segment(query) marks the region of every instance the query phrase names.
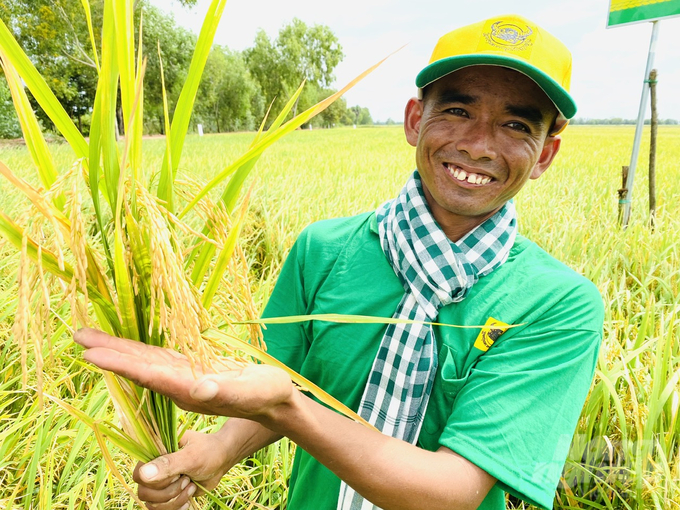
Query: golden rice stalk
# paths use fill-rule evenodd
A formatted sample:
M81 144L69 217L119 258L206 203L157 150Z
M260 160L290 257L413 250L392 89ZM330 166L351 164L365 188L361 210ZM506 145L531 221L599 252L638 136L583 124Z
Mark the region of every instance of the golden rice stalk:
M27 384L27 352L29 340L30 297L31 293L28 270L29 264L29 260L27 252L28 244L28 238L25 231L22 238L20 262L17 277L18 297L18 301L16 314L12 330L13 337L19 346L21 354L22 376L22 385L25 390Z
M88 318L87 305L88 301L87 274L86 236L82 211L82 199L78 184L78 179L73 179L71 191L68 197L67 209L71 226L69 243L71 251L74 257L74 274L68 290L68 294L71 305L71 311L73 330L77 330L81 326L87 326L91 323Z
M201 339L201 333L210 323L207 311L203 307L195 289L188 280L184 267L184 262L180 248L181 244L175 233L170 228L156 199L139 186L137 196L137 203L140 220L140 229L146 236L151 269L149 286L150 290L149 337L154 336L154 331L159 335L167 335L168 347L178 348L189 356L207 363L213 353L207 351ZM128 221L133 221L129 214Z
M50 317L51 313L50 306L50 294L48 280L45 274L42 261L41 253L42 247L38 248L39 254L36 263L36 268L39 286L37 290L39 294L38 303L38 310L36 316L36 322L41 325L37 338L44 338L45 343L47 343L50 356L50 361L53 361L52 338L52 330ZM39 388L42 386L39 384Z

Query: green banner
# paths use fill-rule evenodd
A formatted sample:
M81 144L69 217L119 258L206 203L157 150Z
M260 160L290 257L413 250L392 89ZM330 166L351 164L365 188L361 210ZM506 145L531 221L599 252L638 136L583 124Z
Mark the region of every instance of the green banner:
M680 16L680 0L610 0L610 4L608 22L607 26L610 27L625 24L656 20L661 18L675 16Z

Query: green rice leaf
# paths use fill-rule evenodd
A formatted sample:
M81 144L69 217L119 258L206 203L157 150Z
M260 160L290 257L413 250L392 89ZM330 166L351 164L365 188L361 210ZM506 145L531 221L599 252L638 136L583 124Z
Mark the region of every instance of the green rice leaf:
M119 177L117 200L115 211L114 246L114 257L115 279L118 301L118 308L122 329L121 333L123 337L133 340L140 341L139 327L134 298L134 292L127 262L126 252L126 248L124 240L124 229L122 224L123 210L123 199L125 195L124 182L125 173L121 171Z
M246 199L242 207L241 212L237 220L232 224L231 229L224 244L224 246L217 259L214 266L213 271L207 283L202 295L202 301L203 307L207 309L211 305L215 292L222 282L222 278L234 251L241 228L244 222L245 214L247 207L248 199Z
M124 131L126 136L131 136L131 128L132 112L136 87L135 70L135 41L133 25L133 0L109 0L112 5L115 30L115 40L116 52L120 77L120 85L121 105L123 113Z
M155 424L154 418L149 412L149 402L142 403L139 398L146 390L139 388L110 372L103 371L103 375L112 400L121 420L125 421L131 429L133 437L118 429L121 437L127 437L138 446L130 452L132 456L141 460L145 458L155 458L167 452L161 451L151 435L158 428Z
M615 408L618 418L619 426L624 437L628 437L628 432L627 428L626 415L624 411L623 405L616 389L615 382L610 379L607 374L596 368L596 375L600 380L606 389L608 394L608 399L610 398Z
M166 143L166 149L165 158L168 163L162 166L164 170L161 171L158 192L159 199L165 203L166 208L170 211L174 211L174 199L173 194L174 180L173 173L165 169L173 168L173 165L171 137L166 135L165 139ZM158 51L160 70L164 117L164 131L166 134L171 132L169 117L169 111L164 76L164 72L160 44L158 42Z
M112 210L116 208L120 170L120 166L116 135L116 111L119 70L116 45L113 6L111 1L105 3L103 27L102 70L99 77L98 86L99 103L94 106L99 108L99 118L101 119L100 140L102 151L103 172L107 194L107 200Z
M194 484L204 492L204 496L212 503L219 508L225 510L229 510L229 507L225 505L222 501L203 486L197 482L193 481Z
M208 243L202 243L200 239L197 239L196 244L186 261L186 267L188 267L198 258L192 270L191 279L194 285L198 285L204 278L216 249L215 245ZM226 211L231 214L235 206L238 195L247 176L253 168L260 156L258 156L247 162L241 167L236 172L221 196L221 200L225 205ZM272 125L275 130L281 124L297 99L302 90L302 85L291 98ZM267 118L271 109L273 103L271 103L250 146L251 148L261 138ZM203 229L202 233L206 236L213 238L211 228L206 225Z
M130 154L129 159L132 172L132 188L134 189L136 181L140 181L142 170L142 151L144 94L143 79L145 74L146 64L146 59L143 55L143 31L142 16L140 13L140 21L138 39L138 45L136 71L135 95L133 107L132 134ZM132 204L133 210L136 210L136 195L132 196Z
M491 330L498 329L498 326L490 325L458 325L443 323L411 320L407 319L391 318L359 315L341 314L315 314L311 315L304 315L280 317L255 319L257 320L239 321L233 322L233 324L286 324L316 320L321 321L338 323L361 324L418 324L465 329ZM502 329L508 329L522 326L525 324L518 324L514 325L504 325Z
M4 22L0 19L0 47L8 60L17 71L36 100L68 142L79 158L88 156L88 145L84 138L72 121L45 81L27 56L18 44Z
M172 193L167 184L174 182L191 116L194 102L204 68L214 40L214 36L226 4L226 0L213 0L208 9L199 35L185 83L178 99L173 116L170 134L170 145L173 158L170 162L170 153L166 152L162 165L158 194L160 198L167 197ZM162 182L164 187L159 187Z
M211 243L200 243L194 249L194 253L200 253L198 259L194 265L191 275L190 275L192 283L197 286L202 282L208 270L214 254L217 248ZM208 228L205 229L207 235L212 235ZM191 263L192 257L187 260L187 265Z
M252 158L239 168L235 172L222 194L221 199L224 203L229 214L234 210L239 195L245 180L252 170L262 153ZM252 148L262 138L266 138L267 135L276 131L289 113L294 105L297 101L303 89L304 82L291 97L280 113L274 121L268 132L262 137L262 126L256 135L251 145Z
M144 504L137 496L135 491L129 486L124 478L120 473L109 451L100 426L99 424L95 422L93 428L94 433L101 450L103 458L105 461L109 469L114 476L121 484L132 498L139 504L141 508L144 508Z
M11 92L15 108L29 152L37 168L40 181L45 188L49 189L57 179L58 174L53 159L22 84L21 79L2 49L0 49L0 63L5 73L5 77ZM63 210L65 203L64 195L60 195L53 200L59 210Z
M92 48L95 63L98 73L101 71L99 61L95 40L91 12L90 5L88 0L81 0L86 18L88 28L88 32Z
M134 293L129 273L125 252L125 246L123 238L123 229L121 223L120 217L116 217L116 221L114 237L114 256L115 278L118 300L118 308L120 316L121 334L124 338L140 341L140 337L135 305L134 300Z
M103 80L100 77L95 97L95 102L92 115L92 120L90 128L89 147L89 183L90 193L93 204L97 225L109 268L113 272L113 260L109 244L108 237L105 233L104 219L102 211L100 198L101 156L101 126L102 120L101 109L101 100ZM108 200L108 196L105 191L104 195Z

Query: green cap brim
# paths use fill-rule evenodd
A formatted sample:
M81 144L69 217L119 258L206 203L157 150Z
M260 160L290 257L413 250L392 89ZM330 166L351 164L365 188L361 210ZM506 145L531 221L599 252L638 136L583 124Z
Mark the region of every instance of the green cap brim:
M576 104L568 92L549 76L535 67L523 61L510 57L498 55L476 54L472 55L455 56L442 59L432 63L423 69L416 78L416 84L417 88L423 88L442 77L462 68L477 65L493 65L511 68L524 74L538 84L555 105L563 118L567 120L573 118L577 110Z

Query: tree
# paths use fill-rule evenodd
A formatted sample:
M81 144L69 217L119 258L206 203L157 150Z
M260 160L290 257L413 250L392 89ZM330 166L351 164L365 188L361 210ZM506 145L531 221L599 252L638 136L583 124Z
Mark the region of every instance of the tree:
M283 77L295 86L305 79L307 82L328 87L334 79L333 72L344 56L337 38L330 28L324 25L314 25L310 27L295 17L292 22L281 29L276 43L285 67Z
M347 111L346 101L344 98L340 98L333 103L325 110L319 114L320 120L323 126L329 128L342 124L342 120L346 117ZM325 97L335 92L334 90L326 90L322 89L320 95L320 96Z
M246 50L244 55L252 76L259 82L266 102L276 100L272 113L280 112L287 99L305 79L309 89L328 87L334 79L333 72L343 57L342 50L337 38L326 25L314 25L310 27L296 17L292 22L281 29L275 42L271 42L265 32L261 30L257 33L253 47ZM304 103L300 98L300 107Z
M14 108L10 91L8 86L3 76L0 80L0 138L14 138L21 137L22 134L18 119Z
M255 129L263 114L264 108L264 103L261 96L259 86L251 76L241 54L220 46L214 46L207 61L201 84L198 91L196 105L196 119L205 125L208 131L218 132Z
M373 120L369 111L368 108L357 105L349 108L350 113L353 119L353 124L358 125L373 125Z
M71 117L87 134L87 126L83 126L81 121L87 118L96 93L97 73L96 62L81 0L0 0L0 15ZM169 104L171 112L178 97L191 60L196 38L191 32L177 26L173 17L166 14L145 0L136 0L135 5L136 26L139 26L140 16L143 12L143 51L147 59L144 106L147 111L145 128L147 132L162 132L164 126L159 58L157 47L160 42ZM101 37L104 0L90 0L93 30L97 52L101 51ZM34 107L44 126L52 126L49 120L35 103ZM123 123L119 112L119 126ZM190 0L184 4L196 3Z
M147 59L147 65L145 75L144 106L146 114L144 127L146 132L164 132L164 118L160 67L158 52L158 45L160 45L169 111L172 114L188 71L195 46L196 38L192 33L178 26L175 21L173 16L165 14L159 9L145 2L140 2L141 11L136 13L143 12L143 52Z
M81 122L94 100L97 76L96 65L81 0L1 0L0 5L0 16L29 57L41 73L70 116L83 127ZM103 1L90 1L93 25L101 27L103 12ZM47 126L51 126L51 122L42 112L35 102L34 106L41 121ZM100 45L100 30L94 30L96 42Z

